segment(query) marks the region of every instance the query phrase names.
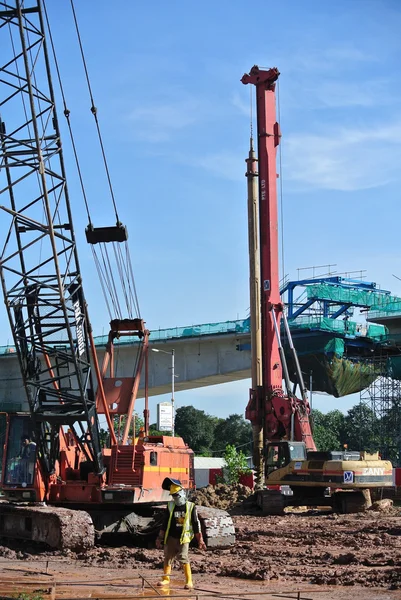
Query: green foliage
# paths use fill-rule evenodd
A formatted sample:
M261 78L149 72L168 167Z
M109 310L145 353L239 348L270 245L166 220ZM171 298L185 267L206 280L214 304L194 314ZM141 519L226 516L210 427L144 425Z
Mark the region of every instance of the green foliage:
M252 432L252 427L250 423L244 419L243 415L233 414L226 419L220 419L215 428L214 435L213 450L215 456L223 456L227 445L233 445L236 447L240 447L245 455L251 454Z
M313 430L313 435L317 449L321 451L338 450L342 449L345 442L345 416L341 411L337 410L331 411L326 414L314 409L313 414L313 421L314 425Z
M226 445L231 445L236 448L240 447L245 455L251 454L252 432L251 424L238 414L232 414L226 419L217 418L207 414L203 411L190 406L185 406L180 408L176 411L175 426L176 434L182 437L187 444L192 448L197 455L204 456L224 456Z
M118 441L121 440L127 418L126 414L122 416L116 415L112 415L112 419L114 431ZM137 435L140 429L140 428L144 426L144 420L136 413L134 413L134 418L131 423L128 436L130 440L134 434L134 427L135 429L135 435ZM103 447L110 447L110 435L108 430L101 428L99 432L101 445Z
M16 600L44 600L44 596L40 593L36 592L31 593L23 592L16 597Z
M175 417L175 430L177 435L181 436L184 440L195 453L199 454L210 449L214 440L214 433L216 425L216 418L212 417L201 410L196 409L191 406L185 406L177 409Z
M379 438L377 433L379 422L373 411L367 406L363 404L358 404L349 410L346 416L339 410L330 411L326 415L317 410L313 410L313 420L314 424L313 433L314 439L318 450L324 451L344 449L345 444L349 450L375 452L379 450Z
M379 450L379 443L377 434L378 426L378 420L373 411L367 406L363 404L358 404L349 410L345 418L345 424L346 442L349 449L365 450L369 452L374 452Z
M109 431L102 428L101 427L99 431L100 443L102 448L106 448L109 447L110 443L110 436Z
M225 449L224 458L226 462L226 466L223 471L224 475L224 481L230 485L234 485L238 483L241 474L248 473L252 472L248 467L246 456L241 450L238 451L235 446L228 444Z
M326 451L337 450L341 449L339 446L339 442L337 437L331 431L327 430L324 426L320 425L316 425L314 429L313 435L317 450L322 451Z
M149 425L149 436L171 436L173 432L169 431L161 431L157 429L157 423L154 423Z
M240 414L233 414L224 419L213 417L191 406L178 408L176 415L176 434L182 437L198 456L225 456L227 463L236 465L237 456L231 460L230 455L226 458L227 448L240 449L243 457L251 454L252 427ZM374 452L379 450L379 421L371 409L363 404L358 404L349 410L345 416L340 410L334 410L325 414L317 410L313 410L312 416L313 424L313 434L317 448L319 451L343 450L346 444L349 450ZM387 415L391 422L400 417L396 413ZM396 463L399 458L396 452L393 459ZM233 467L233 474L237 468Z
M381 422L381 431L386 433L382 436L382 450L384 455L392 462L393 466L401 467L401 451L399 439L394 439L394 434L391 432L401 432L401 403L399 397L397 400L393 399L393 405L386 412L383 416Z

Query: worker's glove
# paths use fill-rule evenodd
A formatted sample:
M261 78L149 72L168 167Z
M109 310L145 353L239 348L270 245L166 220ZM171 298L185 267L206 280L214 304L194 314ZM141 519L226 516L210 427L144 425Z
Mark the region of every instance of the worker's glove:
M159 537L156 540L156 547L157 549L161 549L163 546L163 538Z
M205 543L203 539L201 538L198 542L198 546L200 550L206 550L207 548Z

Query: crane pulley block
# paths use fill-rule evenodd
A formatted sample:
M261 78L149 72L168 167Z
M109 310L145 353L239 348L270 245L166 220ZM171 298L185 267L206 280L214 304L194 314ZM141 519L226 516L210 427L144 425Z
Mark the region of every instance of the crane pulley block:
M118 223L115 226L101 227L94 228L91 224L85 229L87 243L92 244L114 242L123 242L128 240L128 232L126 227L122 223Z
M134 319L113 319L110 323L110 333L113 338L118 337L122 335L129 335L143 337L145 330L145 324L143 320L139 318Z

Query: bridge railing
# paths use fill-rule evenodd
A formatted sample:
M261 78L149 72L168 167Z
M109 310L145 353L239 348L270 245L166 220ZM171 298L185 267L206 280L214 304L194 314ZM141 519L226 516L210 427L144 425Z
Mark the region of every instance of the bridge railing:
M247 319L233 320L222 322L204 324L180 327L166 328L165 329L151 330L150 335L150 342L166 341L175 339L194 338L211 335L233 333L250 333L250 318ZM137 338L125 337L115 342L120 345L131 344L137 342ZM95 336L95 342L96 346L101 346L107 344L107 336Z

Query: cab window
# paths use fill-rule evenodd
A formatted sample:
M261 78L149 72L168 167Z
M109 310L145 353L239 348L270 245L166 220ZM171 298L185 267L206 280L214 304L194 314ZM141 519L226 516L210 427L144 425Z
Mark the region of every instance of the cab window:
M25 487L33 485L37 451L36 444L33 438L32 423L30 417L12 417L10 420L9 433L6 448L6 455L4 479L3 480L5 484L16 484Z

